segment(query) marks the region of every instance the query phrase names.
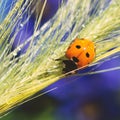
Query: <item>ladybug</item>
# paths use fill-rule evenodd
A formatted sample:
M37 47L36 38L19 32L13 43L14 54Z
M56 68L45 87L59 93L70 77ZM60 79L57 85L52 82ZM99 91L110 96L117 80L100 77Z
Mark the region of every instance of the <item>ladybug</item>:
M64 73L66 73L79 68L84 68L94 60L95 56L95 46L93 42L87 39L81 38L82 39L78 38L75 38L68 48L65 54L65 55L68 60L63 60L63 62L65 66L65 68L63 70Z

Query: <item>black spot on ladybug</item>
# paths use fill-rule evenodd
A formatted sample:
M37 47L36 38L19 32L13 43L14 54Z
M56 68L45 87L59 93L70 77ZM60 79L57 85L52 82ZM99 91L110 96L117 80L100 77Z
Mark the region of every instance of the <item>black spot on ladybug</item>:
M79 49L82 47L80 45L76 45L76 48Z
M75 57L72 57L72 60L76 63L80 62L79 61L79 59Z
M87 51L86 56L88 59L90 56L90 55Z
M77 69L77 65L75 64L76 63L71 60L63 60L63 62L65 66L65 68L63 68L63 73L66 73L74 70ZM71 72L70 74L72 74Z

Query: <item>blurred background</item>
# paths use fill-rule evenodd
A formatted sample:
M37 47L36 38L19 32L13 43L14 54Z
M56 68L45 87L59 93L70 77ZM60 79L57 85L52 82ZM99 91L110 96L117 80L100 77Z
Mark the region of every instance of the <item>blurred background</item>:
M90 75L88 75L81 77L68 77L61 80L60 80L54 84L53 84L41 92L42 93L56 87L58 88L26 103L16 108L8 114L2 118L0 119L3 120L56 120L120 120L120 75L119 77L120 70L116 70L118 71L113 71L109 72ZM12 49L12 50L15 49L18 44L17 38L18 38L20 39L20 43L24 42L26 38L30 37L33 33L33 27L35 23L35 19L41 10L42 5L44 1L42 3L35 0L34 1L31 7L34 7L35 2L38 2L37 7L36 5L35 11L30 18L28 22L21 30L16 37L16 41L15 39ZM40 27L51 18L53 17L59 7L59 6L61 2L60 0L48 0L43 15L41 22ZM105 69L109 67L109 68L120 65L120 57L115 58L117 59L110 60L105 62L95 69L98 70ZM18 55L25 52L28 46L27 44L26 47L23 48ZM25 30L27 25L29 30L25 32ZM8 0L8 5L11 0ZM21 34L22 35L24 36L20 38ZM7 10L6 13L7 15Z

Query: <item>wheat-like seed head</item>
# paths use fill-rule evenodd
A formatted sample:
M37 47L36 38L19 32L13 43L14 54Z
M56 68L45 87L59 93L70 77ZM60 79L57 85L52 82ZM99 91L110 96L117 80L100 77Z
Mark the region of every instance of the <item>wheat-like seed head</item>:
M10 34L16 25L24 26L28 20L34 10L34 8L31 10L30 7L32 3L26 0L23 5L23 0L17 0L17 2L11 6L13 8L9 12L7 16L3 20L0 25L0 61L1 59L0 66L0 113L1 115L16 106L20 104L25 100L39 91L52 84L61 78L66 76L62 73L63 65L61 60L55 60L65 56L64 55L67 48L73 39L77 36L83 38L87 38L96 43L96 58L90 66L98 63L98 61L105 59L116 53L120 51L119 43L120 45L120 35L119 31L120 23L120 13L119 4L120 0L112 0L108 6L105 5L105 0L96 0L93 2L90 0L70 0L65 3L63 2L61 6L58 10L55 16L51 19L43 26L38 30L39 25L47 0L44 3L41 12L37 17L34 28L34 34L23 43L18 45L15 51L9 52L17 34L20 29L19 26L11 38ZM18 52L28 43L30 43L27 52L18 57L15 57ZM24 21L20 19L28 12L28 19ZM30 14L28 11L30 10Z

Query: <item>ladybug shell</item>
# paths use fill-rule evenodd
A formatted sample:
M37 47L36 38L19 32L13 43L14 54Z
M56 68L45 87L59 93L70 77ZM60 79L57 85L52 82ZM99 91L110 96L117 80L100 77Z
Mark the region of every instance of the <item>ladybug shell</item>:
M70 45L66 52L66 57L71 60L75 62L78 68L81 67L83 67L87 65L92 62L95 56L95 46L93 42L89 40L85 39L82 39L76 38Z

